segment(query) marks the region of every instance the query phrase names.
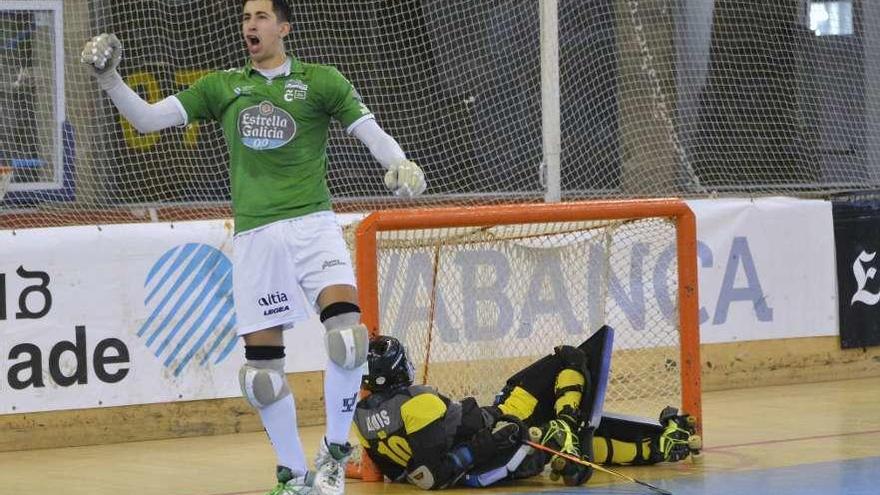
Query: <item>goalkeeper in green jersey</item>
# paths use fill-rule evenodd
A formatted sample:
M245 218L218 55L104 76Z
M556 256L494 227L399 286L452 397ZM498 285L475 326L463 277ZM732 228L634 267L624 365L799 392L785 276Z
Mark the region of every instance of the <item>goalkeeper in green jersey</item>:
M222 128L229 149L232 204L235 219L233 293L239 334L244 338L246 362L238 373L243 394L257 410L277 455L277 484L271 494L344 493L344 468L352 449L347 442L367 352L368 330L361 324L351 260L334 213L327 184L327 139L331 120L335 120L365 144L385 170L385 185L399 196L418 196L427 188L423 172L379 126L351 83L333 67L303 62L284 50L284 40L291 31L291 12L285 0L243 0L241 28L249 59L243 67L209 73L187 89L150 105L127 86L116 70L122 56L122 45L114 34L102 34L87 42L80 57L90 68L119 111L143 134L202 120L215 120ZM326 329L327 367L324 379L327 430L318 451L314 472L309 472L297 430L294 401L285 379L283 330L308 317L307 306L315 307Z

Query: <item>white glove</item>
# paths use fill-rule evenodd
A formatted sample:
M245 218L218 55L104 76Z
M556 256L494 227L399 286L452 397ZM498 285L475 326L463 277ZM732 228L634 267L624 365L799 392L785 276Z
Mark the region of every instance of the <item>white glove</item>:
M423 171L416 163L408 160L402 160L391 165L385 175L384 180L386 187L394 192L398 196L410 197L420 195L427 187Z
M118 38L113 34L108 34L104 33L94 37L85 44L81 56L81 62L91 66L95 72L99 76L113 72L117 67L121 59L122 51L122 45Z

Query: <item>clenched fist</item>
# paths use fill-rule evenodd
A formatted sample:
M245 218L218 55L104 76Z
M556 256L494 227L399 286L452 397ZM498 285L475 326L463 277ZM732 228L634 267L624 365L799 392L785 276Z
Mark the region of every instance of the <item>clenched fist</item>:
M94 70L96 74L101 75L114 71L117 67L121 59L122 51L122 45L118 38L113 34L108 34L104 33L94 37L85 44L81 56L81 62L91 66Z
M426 187L426 183L423 171L416 163L408 160L403 160L391 165L385 175L384 180L386 187L399 196L409 197L416 196L425 191Z

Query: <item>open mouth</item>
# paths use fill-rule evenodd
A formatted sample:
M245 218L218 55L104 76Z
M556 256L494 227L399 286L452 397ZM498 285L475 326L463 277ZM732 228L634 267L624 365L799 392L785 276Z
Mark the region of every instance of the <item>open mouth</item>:
M245 39L247 46L250 52L253 53L259 50L261 43L260 38L255 35L246 35Z

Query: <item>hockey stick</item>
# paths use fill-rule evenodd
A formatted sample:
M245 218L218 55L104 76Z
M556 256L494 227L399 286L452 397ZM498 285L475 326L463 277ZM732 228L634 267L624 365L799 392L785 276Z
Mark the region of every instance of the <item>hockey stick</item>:
M547 452L568 460L618 477L623 479L646 487L662 495L674 495L668 491L647 483L628 476L618 472L604 467L598 464L575 457L555 450L533 441L525 440L525 443L533 448Z

